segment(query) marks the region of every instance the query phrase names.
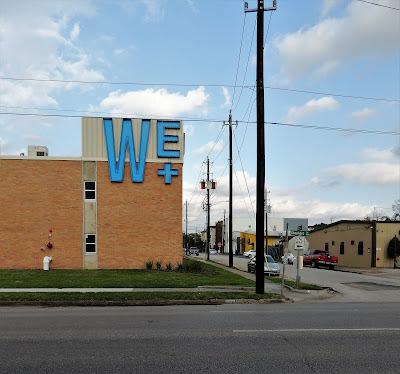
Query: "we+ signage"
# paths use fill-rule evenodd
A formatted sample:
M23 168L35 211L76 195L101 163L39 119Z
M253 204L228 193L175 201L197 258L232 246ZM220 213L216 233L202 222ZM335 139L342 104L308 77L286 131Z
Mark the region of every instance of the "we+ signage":
M113 127L112 119L108 119L104 118L103 121L108 160L110 179L113 182L123 182L126 149L128 146L132 183L143 183L150 128L150 120L142 120L141 127L139 153L138 162L136 162L135 146L132 128L132 123L131 119L123 119L120 142L118 162L116 160ZM165 129L180 129L180 121L157 121L157 158L180 158L180 150L165 150L165 143L179 143L179 137L174 135L165 135ZM166 162L163 169L158 169L157 175L164 176L164 184L171 184L172 180L172 176L179 176L179 169L172 169L172 163Z

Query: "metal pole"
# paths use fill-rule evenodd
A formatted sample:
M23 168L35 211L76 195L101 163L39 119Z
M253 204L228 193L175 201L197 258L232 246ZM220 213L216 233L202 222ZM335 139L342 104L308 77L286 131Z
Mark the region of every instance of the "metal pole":
M299 272L300 268L299 266L300 260L300 254L301 250L299 248L297 251L297 269L296 282L296 286L300 286L301 279L300 276Z
M189 248L188 244L187 231L187 199L186 202L186 240L185 242L186 246L185 244L186 250L186 255Z
M210 255L209 251L210 247L210 205L209 178L209 159L207 156L207 247L206 251L207 255L207 261L211 260L210 259Z
M286 257L284 257L283 266L282 282L281 285L281 295L283 295L284 281L285 268L286 262ZM287 222L286 227L285 245L284 253L284 255L286 250L287 252L288 242L288 224Z
M224 208L224 215L223 224L222 233L223 231L222 240L222 244L221 253L225 253L225 230L226 232L225 227L225 217L226 211Z

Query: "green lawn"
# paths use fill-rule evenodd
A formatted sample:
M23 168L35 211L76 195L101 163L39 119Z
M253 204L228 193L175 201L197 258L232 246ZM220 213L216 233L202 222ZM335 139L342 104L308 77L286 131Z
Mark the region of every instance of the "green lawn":
M268 299L283 299L282 295L274 294L270 294L266 293L261 295L248 292L216 292L211 292L97 292L82 293L76 292L31 292L14 293L8 292L0 293L0 301L88 301L116 301L139 300L199 300L222 299L251 299L255 300Z
M255 282L242 277L229 271L212 266L212 265L185 259L183 263L185 270L177 271L155 270L51 270L47 271L39 270L0 270L0 288L111 288L189 288L201 286L248 286L253 287ZM198 272L188 270L198 268L200 263L202 271Z

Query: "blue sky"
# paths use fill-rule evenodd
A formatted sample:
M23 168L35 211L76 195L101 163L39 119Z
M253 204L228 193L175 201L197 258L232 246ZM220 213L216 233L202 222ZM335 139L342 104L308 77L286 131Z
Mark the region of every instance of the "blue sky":
M234 216L254 219L256 203L256 105L255 101L256 55L255 13L245 13L243 0L35 1L2 0L0 17L0 112L0 125L0 153L10 155L26 152L28 145L47 145L52 156L81 156L80 115L184 119L186 135L186 150L183 177L183 203L188 199L189 231L203 230L206 219L202 206L206 191L199 189L199 181L205 178L205 159L210 157L212 178L217 181L217 188L212 194L211 222L221 219L228 208L228 127L223 125L232 109L232 119L239 124L234 129ZM343 219L361 219L375 211L392 217L392 205L400 196L400 10L400 0L373 0L377 5L355 0L314 0L300 1L278 0L277 11L265 13L265 51L264 56L265 120L294 126L266 124L266 184L273 217L307 217L310 223L329 222ZM249 0L249 8L256 8L256 0ZM102 83L74 83L69 81L98 82ZM334 131L332 127L352 131Z

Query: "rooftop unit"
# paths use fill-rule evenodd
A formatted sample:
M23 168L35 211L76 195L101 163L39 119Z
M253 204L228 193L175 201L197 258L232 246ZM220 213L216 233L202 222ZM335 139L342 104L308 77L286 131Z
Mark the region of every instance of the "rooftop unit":
M28 146L28 156L48 156L48 148L45 146Z

